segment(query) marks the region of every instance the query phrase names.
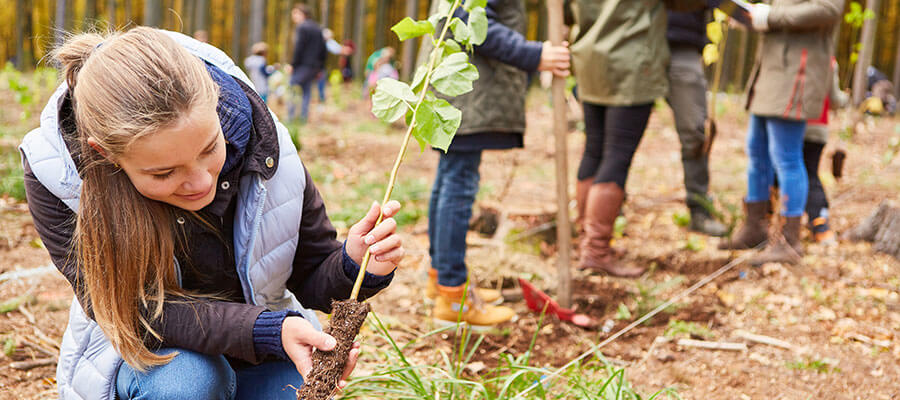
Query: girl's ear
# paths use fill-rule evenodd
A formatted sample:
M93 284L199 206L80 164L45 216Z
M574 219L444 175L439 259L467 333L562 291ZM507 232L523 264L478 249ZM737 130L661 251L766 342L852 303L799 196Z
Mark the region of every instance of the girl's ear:
M90 137L87 138L87 143L96 151L102 156L105 158L108 158L106 153L105 151L94 138Z

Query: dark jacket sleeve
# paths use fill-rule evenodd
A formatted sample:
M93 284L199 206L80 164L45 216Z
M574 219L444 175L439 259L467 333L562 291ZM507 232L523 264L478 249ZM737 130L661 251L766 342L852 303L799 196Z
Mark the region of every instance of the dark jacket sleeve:
M529 41L520 33L498 22L497 15L498 0L489 0L485 9L488 21L487 35L484 42L480 45L474 47L474 52L516 67L527 72L536 71L539 65L542 51L542 42ZM469 14L460 6L453 15L467 22Z
M298 67L302 64L303 49L306 41L305 32L301 25L296 28L295 33L295 41L291 63L292 67L296 69Z
M201 300L173 299L164 304L162 317L151 325L164 338L161 343L148 335L147 344L150 348L167 347L176 347L213 355L222 354L252 362L257 362L252 335L254 323L264 308L241 303ZM70 254L75 225L75 213L41 184L25 161L25 186L28 205L33 218L35 228L48 251L54 264L71 284L79 302L90 318L94 318L89 298L86 294L74 255Z
M351 293L355 277L349 276L353 266L345 266L346 259L351 263L350 257L345 257L342 243L336 240L336 231L327 215L323 199L314 184L307 169L303 209L300 231L300 239L293 263L293 271L287 282L287 288L297 296L299 301L305 306L328 313L331 309L331 299L340 300L347 299ZM390 283L390 278L385 279L367 273L359 294L359 300L371 297ZM354 269L358 272L359 266Z

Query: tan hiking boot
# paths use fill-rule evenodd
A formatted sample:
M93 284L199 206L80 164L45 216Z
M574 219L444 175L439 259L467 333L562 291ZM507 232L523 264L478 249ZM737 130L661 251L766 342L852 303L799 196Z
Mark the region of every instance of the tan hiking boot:
M436 322L440 324L454 324L458 322L464 322L476 329L481 328L489 328L510 320L516 315L510 307L489 305L483 302L474 291L470 290L465 299L465 304L461 307L465 285L450 287L438 285L439 296L437 298L433 313ZM459 312L462 307L462 313Z
M779 263L798 264L802 261L803 251L802 244L800 240L801 217L787 217L779 232L775 233L772 237L764 250L752 258L749 263L754 266L760 266L766 263Z
M641 275L646 269L641 267L630 267L621 263L619 254L613 250L610 244L614 230L614 224L624 199L624 191L615 183L600 183L592 185L587 195L584 224L584 233L580 243L580 263L579 268L604 272L613 276L628 277L635 277Z
M768 231L769 221L768 214L770 206L770 201L752 202L748 202L744 201L745 219L738 231L728 240L720 242L718 248L721 250L741 250L754 248L766 241L768 238Z
M487 288L474 288L478 293L479 298L484 302L488 304L495 305L501 304L504 300L500 291L498 290ZM438 275L437 270L433 268L429 268L428 273L428 279L425 292L427 299L436 300L439 294L438 287Z

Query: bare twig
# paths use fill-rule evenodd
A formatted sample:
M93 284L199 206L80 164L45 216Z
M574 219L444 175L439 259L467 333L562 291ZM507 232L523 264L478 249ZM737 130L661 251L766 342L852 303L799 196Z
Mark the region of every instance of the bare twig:
M57 363L57 357L48 357L39 359L31 360L9 363L9 367L14 369L21 370L29 370L38 367L55 364Z
M37 343L31 341L27 339L20 339L21 343L30 347L42 353L47 356L52 357L57 357L59 352L47 348Z
M60 343L56 340L52 338L47 335L36 326L33 326L33 331L36 336L41 340L51 345L57 349L61 347Z
M751 342L769 345L795 351L797 350L795 346L785 341L775 338L767 336L756 334L742 330L737 330L732 333L737 337Z
M744 351L748 349L745 343L739 343L719 342L688 339L679 339L677 343L679 346L699 348L715 350Z
M25 303L23 303L19 305L18 311L24 315L29 323L33 325L37 323L34 316L27 308Z

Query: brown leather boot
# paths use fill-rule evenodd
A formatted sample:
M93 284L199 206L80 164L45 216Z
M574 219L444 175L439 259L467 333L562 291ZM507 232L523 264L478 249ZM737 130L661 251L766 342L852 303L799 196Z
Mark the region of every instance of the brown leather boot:
M629 267L621 264L618 256L613 250L610 245L614 230L614 224L624 199L624 191L614 182L593 184L587 194L583 236L580 245L580 268L604 272L614 276L629 277L635 277L641 275L646 269L641 267Z
M575 196L576 204L576 213L575 226L577 237L581 237L583 235L584 229L583 225L586 206L586 201L588 192L593 183L593 178L581 180L576 183L576 192Z
M741 250L753 248L764 242L768 239L768 229L769 221L767 215L769 208L769 201L754 202L748 202L744 201L745 219L740 228L729 240L721 242L718 247L721 250Z
M754 266L760 266L766 263L772 263L776 262L780 263L797 264L802 260L803 252L802 244L800 238L801 221L802 217L787 217L779 232L776 232L772 237L764 250L752 258L749 263Z

